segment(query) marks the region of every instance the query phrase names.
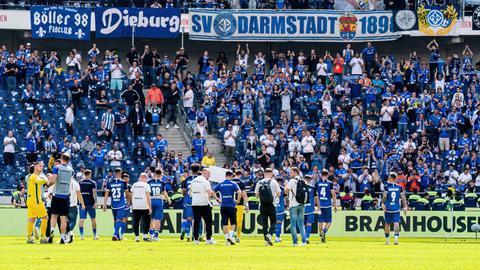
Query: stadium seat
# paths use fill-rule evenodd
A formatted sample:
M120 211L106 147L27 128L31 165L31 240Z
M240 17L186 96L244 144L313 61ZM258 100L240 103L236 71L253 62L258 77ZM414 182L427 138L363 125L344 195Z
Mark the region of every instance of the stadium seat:
M361 203L361 210L369 210L372 204L372 201L364 200L362 200Z
M465 211L465 204L459 203L455 203L451 205L453 206L452 207L453 211Z
M447 207L447 203L433 203L432 207L432 211L445 211Z
M465 197L464 202L465 200L465 207L472 208L478 207L477 206L477 198L475 197Z

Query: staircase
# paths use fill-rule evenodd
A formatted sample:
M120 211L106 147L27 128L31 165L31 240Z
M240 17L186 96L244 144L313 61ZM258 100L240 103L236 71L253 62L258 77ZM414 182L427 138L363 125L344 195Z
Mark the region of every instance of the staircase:
M160 133L163 137L165 139L168 141L168 151L175 151L175 153L178 153L179 151L183 153L183 157L188 157L190 154L190 148L188 143L187 145L187 142L184 138L180 129L175 129L172 124L169 129L165 129L165 125L162 125L160 129Z
M205 144L209 151L212 151L216 162L216 166L223 167L226 161L226 158L224 152L223 140L220 140L216 134L211 134L213 135L207 135L206 138L207 143Z

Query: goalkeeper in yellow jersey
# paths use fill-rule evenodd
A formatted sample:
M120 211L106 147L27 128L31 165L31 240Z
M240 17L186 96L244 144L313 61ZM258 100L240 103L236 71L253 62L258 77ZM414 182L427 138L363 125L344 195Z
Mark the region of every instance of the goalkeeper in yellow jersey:
M42 198L42 186L48 183L48 179L43 173L43 162L35 162L33 165L34 169L32 173L27 180L28 181L27 198L27 215L28 219L27 230L27 237L28 235L27 243L30 244L36 243L35 242L32 236L34 225L37 218L41 218L41 223L40 227L41 235L41 239L40 243L48 243L48 239L46 238L47 220L47 212L44 204Z

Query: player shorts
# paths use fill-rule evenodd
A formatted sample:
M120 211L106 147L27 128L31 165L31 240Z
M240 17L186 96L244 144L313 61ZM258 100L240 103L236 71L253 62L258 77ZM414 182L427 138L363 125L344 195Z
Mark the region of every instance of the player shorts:
M114 220L120 220L129 216L129 209L127 208L123 208L119 209L112 209L112 212Z
M51 202L51 207L50 211L52 215L53 214L61 216L67 216L69 215L70 205L69 198L60 198L53 196Z
M304 217L304 223L307 224L313 224L315 220L315 214L313 213L309 213L311 214L305 214Z
M86 219L87 217L87 213L91 220L96 218L96 209L91 206L86 206L86 208L84 209L80 207L79 209L79 213L80 219Z
M385 223L390 224L395 223L399 223L400 221L400 212L396 212L392 213L389 212L385 212Z
M183 219L193 218L193 211L191 206L185 206L184 204L183 211Z
M234 207L221 207L220 211L221 215L221 222L222 226L226 226L229 224L229 220L231 225L236 225L237 223L236 212L236 208Z
M318 216L318 222L321 223L331 223L332 221L332 208L330 207L326 208L321 208L320 214Z
M30 218L42 218L47 216L47 211L44 205L42 204L27 204L27 217Z
M277 223L279 222L283 222L285 220L285 216L286 216L285 212L280 212L282 213L277 213L276 215Z
M152 202L152 211L151 218L155 220L163 220L164 213L163 204L162 202L156 203L158 202Z

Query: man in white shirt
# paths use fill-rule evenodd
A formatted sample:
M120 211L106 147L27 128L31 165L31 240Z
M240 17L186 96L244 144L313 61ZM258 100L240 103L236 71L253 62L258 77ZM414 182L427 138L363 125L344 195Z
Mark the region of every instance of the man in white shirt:
M213 76L211 73L208 77L208 79L204 81L203 85L205 93L205 95L207 95L213 91L213 87L216 87L217 84L215 80L213 80Z
M67 132L69 135L73 135L73 131L74 115L74 104L72 103L71 102L69 106L66 110L65 116L65 120Z
M72 178L70 186L70 197L69 199L70 203L68 219L68 231L67 236L69 239L69 243L73 242L74 235L73 232L74 229L76 224L78 213L78 204L79 200L82 208L83 209L85 209L85 206L83 198L81 192L79 184L72 176Z
M301 150L301 144L299 140L298 142L298 137L299 136L295 135L293 136L293 140L288 143L288 150L291 158L292 157L293 157L295 153L299 154Z
M194 238L194 243L199 245L199 230L202 219L205 223L206 239L206 244L216 244L211 238L212 234L212 208L209 200L213 197L218 199L212 189L209 181L208 180L211 173L209 169L206 168L202 170L202 175L198 176L191 181L189 192L192 198L192 207L194 219L194 230L193 234Z
M467 166L466 166L463 172L459 175L458 179L458 183L460 184L467 185L470 181L474 180L472 178L472 175L470 173L470 168Z
M227 164L231 164L233 162L235 155L236 139L236 135L231 124L229 124L227 130L224 135L225 150L226 162Z
M135 236L135 241L139 243L139 230L140 220L143 219L142 224L143 241L150 241L150 238L148 237L148 233L150 225L151 205L151 195L150 197L151 190L150 186L147 182L148 177L146 173L141 173L138 182L134 183L131 188L132 198L133 220L133 228Z
M355 53L355 55L351 60L350 62L351 72L352 75L361 76L363 73L363 69L364 63L362 58L360 58L358 53Z
M8 136L4 137L3 143L4 147L3 156L4 160L4 164L8 166L14 166L15 162L15 147L17 144L16 138L15 138L12 130L9 130L7 135Z
M394 113L394 107L390 106L390 102L389 100L385 100L384 106L381 109L380 116L381 114L381 123L384 128L384 134L389 135L391 130L391 125L392 117Z
M444 172L444 177L447 178L447 184L452 185L456 185L458 180L459 176L458 172L454 169L454 164L449 164L449 168L448 170Z
M114 169L118 167L121 167L121 162L123 158L123 155L116 145L114 145L112 150L111 150L107 153L107 157L110 162L110 166L113 170Z
M192 89L191 85L188 85L187 84L185 93L183 97L183 105L185 112L186 114L190 108L191 109L193 107L194 99L194 93Z
M115 57L113 65L112 63L110 67L111 75L111 82L110 89L115 92L113 92L113 94L116 98L116 91L122 91L123 89L123 83L122 79L123 75L123 67L121 63L120 65L118 58L116 58Z
M306 244L306 237L304 225L304 204L299 203L296 198L296 195L299 190L297 190L297 185L299 181L304 181L300 176L300 170L296 167L292 167L290 170L290 175L291 179L289 180L284 192L288 194L290 216L291 224L291 231L293 246L298 246L297 228L298 229L302 239L302 246Z

